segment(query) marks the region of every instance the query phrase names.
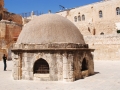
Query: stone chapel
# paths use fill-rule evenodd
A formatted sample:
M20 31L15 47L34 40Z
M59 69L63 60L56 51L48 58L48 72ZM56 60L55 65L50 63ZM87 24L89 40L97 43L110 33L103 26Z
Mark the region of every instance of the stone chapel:
M12 59L14 63L13 66L13 70L12 75L15 81L16 80L30 80L49 81L60 81L71 82L85 77L94 74L94 65L92 52L95 50L89 48L88 44L85 43L82 35L78 29L72 22L65 18L59 15L55 14L43 14L33 19L28 23L24 26L18 38L17 42L13 45L12 52Z

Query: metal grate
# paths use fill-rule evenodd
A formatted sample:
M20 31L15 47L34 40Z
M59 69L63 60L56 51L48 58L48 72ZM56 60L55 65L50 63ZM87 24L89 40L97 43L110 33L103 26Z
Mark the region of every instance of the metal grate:
M36 61L34 65L34 73L38 73L45 74L49 73L49 66L47 62L43 59L40 59Z

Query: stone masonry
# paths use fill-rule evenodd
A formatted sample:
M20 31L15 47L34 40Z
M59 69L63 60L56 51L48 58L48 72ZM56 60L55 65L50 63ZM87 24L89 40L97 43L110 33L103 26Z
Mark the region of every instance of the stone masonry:
M94 70L93 57L91 53L91 50L93 49L87 49L87 47L82 45L79 45L79 47L73 44L63 44L59 45L59 44L46 45L33 45L35 44L27 45L28 44L24 45L24 44L19 45L15 44L14 47L14 49L12 49L12 60L14 61L14 65L12 76L13 76L15 80L22 80L20 79L31 80L48 81L60 81L71 82L77 80L81 78L85 78L86 76L94 74ZM45 59L49 66L49 73L46 74L34 73L34 66L36 61L40 59ZM83 61L84 60L86 61L86 65L87 69L83 70L82 71ZM62 45L61 49L60 47L58 49L58 45L61 46ZM82 47L86 47L86 48L82 49ZM57 46L56 48L54 47Z

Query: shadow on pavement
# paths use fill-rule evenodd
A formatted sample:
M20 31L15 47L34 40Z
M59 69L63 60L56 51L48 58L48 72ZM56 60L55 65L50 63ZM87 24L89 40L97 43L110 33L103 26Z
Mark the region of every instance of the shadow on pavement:
M100 72L94 72L94 76L96 74L100 74Z

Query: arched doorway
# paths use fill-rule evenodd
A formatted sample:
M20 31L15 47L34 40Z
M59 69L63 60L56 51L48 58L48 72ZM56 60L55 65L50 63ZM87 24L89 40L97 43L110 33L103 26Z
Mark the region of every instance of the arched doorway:
M88 70L88 65L86 59L84 58L82 62L82 71Z
M38 59L34 64L34 66L33 71L35 75L35 73L40 74L48 74L49 72L49 66L47 62L45 62L47 61L43 59L42 58Z

